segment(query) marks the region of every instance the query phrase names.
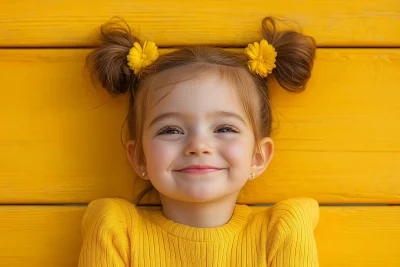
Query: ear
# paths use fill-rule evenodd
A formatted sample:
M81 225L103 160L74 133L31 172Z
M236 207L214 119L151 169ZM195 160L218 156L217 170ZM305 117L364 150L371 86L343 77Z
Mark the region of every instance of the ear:
M264 137L266 138L261 139L260 144L261 151L257 153L256 149L252 160L251 171L255 173L255 177L259 176L260 175L265 171L269 164L272 159L274 152L274 144L273 140L269 137ZM263 157L261 156L264 156L264 163L262 159Z
M136 160L134 155L135 147L136 144L134 140L129 140L127 143L127 147L126 154L130 164L132 166L136 173L139 177L145 180L149 180L148 175L144 177L142 177L142 175L143 171L147 171L145 165L142 165L137 159Z

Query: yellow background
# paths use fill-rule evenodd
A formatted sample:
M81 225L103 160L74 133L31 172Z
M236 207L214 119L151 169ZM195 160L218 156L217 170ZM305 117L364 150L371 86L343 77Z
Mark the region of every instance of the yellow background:
M242 50L248 43L260 40L261 18L270 15L290 21L288 25L280 24L282 29L294 27L315 38L318 46L317 56L308 88L300 94L288 93L274 83L271 88L272 107L274 115L273 132L276 148L274 159L265 173L244 187L238 199L239 204L271 204L289 197L304 196L313 197L321 203L321 217L316 233L321 266L389 266L400 266L400 251L397 246L400 235L400 84L400 1L237 1L143 1L0 1L0 78L2 95L0 99L0 266L76 266L81 243L80 222L87 203L94 199L105 197L118 197L133 201L147 183L137 180L126 159L124 148L127 126L123 124L128 106L128 95L112 98L102 89L93 86L84 65L84 58L96 44L95 35L100 25L116 15L125 18L141 39L155 41L162 51L186 44L208 44ZM160 204L154 192L143 199L144 204Z

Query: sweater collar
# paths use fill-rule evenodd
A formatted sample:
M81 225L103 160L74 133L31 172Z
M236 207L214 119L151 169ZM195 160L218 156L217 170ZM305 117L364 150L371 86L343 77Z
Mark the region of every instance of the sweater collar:
M186 225L178 223L169 219L162 213L161 209L146 212L152 222L158 225L165 231L174 236L194 241L216 241L227 238L232 237L237 233L246 225L251 209L247 205L243 205L235 204L235 208L232 216L230 220L224 225L212 228L199 228Z

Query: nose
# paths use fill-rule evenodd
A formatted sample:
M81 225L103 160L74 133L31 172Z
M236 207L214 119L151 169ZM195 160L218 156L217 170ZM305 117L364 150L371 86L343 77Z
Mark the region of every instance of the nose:
M188 136L188 140L187 145L184 152L186 156L193 155L213 154L213 149L212 142L209 136L205 133L198 132L192 134Z

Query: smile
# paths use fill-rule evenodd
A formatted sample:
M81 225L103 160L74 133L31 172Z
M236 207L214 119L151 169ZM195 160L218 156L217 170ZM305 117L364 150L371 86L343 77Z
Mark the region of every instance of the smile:
M208 168L205 169L205 168L200 169L196 168L187 168L189 169L184 169L179 171L179 172L195 174L200 174L213 172L221 170L223 170L224 169Z

